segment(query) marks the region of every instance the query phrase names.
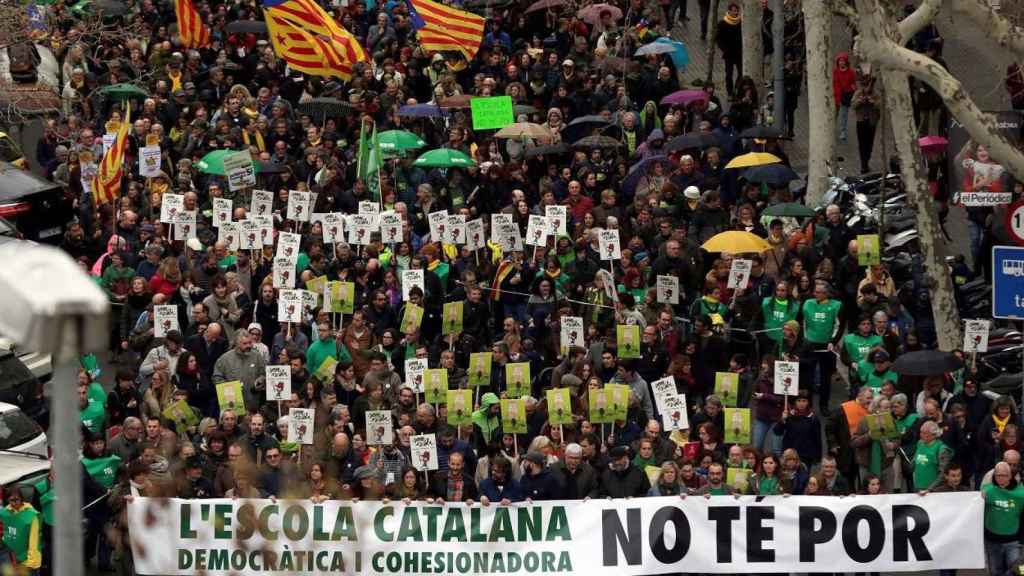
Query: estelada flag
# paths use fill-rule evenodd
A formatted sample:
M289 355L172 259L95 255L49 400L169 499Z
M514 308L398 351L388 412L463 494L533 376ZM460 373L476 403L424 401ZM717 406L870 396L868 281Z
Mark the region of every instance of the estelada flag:
M290 68L313 75L322 76L335 76L347 81L351 78L353 66L358 62L367 60L367 54L356 38L339 24L313 0L263 0L264 14L271 42L277 55L287 62Z
M189 48L197 48L209 45L211 41L210 31L202 22L201 16L195 8L191 0L175 0L175 12L178 25L178 32L182 45Z
M417 33L417 37L422 47L429 52L456 51L462 53L466 60L470 61L475 57L483 37L486 19L478 15L457 9L429 0L406 0L411 24Z

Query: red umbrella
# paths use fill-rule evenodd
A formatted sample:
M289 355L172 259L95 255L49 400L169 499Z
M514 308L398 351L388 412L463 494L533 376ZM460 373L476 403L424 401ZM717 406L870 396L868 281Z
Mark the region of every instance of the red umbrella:
M702 90L681 90L664 97L660 103L663 105L687 105L693 102L700 101L707 101L709 97L708 93Z
M622 16L622 10L613 5L605 3L599 3L586 6L577 12L577 16L585 22L592 25L597 26L601 24L601 13L607 10L611 13L612 21L618 21Z
M937 153L945 149L948 144L948 140L940 136L926 136L918 139L919 146L924 152Z

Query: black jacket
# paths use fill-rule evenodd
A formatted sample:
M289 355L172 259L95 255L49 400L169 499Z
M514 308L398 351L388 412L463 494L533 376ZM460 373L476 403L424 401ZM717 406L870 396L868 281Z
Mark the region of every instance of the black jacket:
M562 499L562 487L550 469L546 468L536 475L524 474L520 480L520 488L523 498L535 501Z
M581 462L574 473L570 472L566 467L564 462L560 461L550 467L551 473L560 484L562 492L561 497L568 500L582 499L588 497L593 498L599 495L598 477L593 467L587 462Z
M448 499L448 483L450 479L448 471L439 471L434 475L430 485L430 492L435 497L444 499ZM474 478L469 474L464 471L462 475L462 501L470 499L475 500L479 500L479 493Z
M650 489L650 483L645 472L630 464L625 470L615 471L608 467L603 470L600 477L600 495L613 498L638 497L646 496Z

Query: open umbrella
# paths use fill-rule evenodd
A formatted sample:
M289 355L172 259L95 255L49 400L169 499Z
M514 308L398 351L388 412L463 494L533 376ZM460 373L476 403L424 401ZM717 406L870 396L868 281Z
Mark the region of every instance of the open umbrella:
M197 167L201 173L216 175L225 176L224 160L225 156L237 152L233 150L225 150L221 149L212 151L208 153L197 163ZM261 166L258 162L253 162L253 166L256 173L261 173Z
M919 146L924 152L933 153L941 152L948 144L948 140L940 136L926 136L919 139L918 142Z
M798 174L789 167L783 164L768 164L766 165L753 167L746 170L741 177L751 183L766 184L773 186L783 186L794 180L798 180L800 178Z
M526 114L526 115L538 113L540 111L535 107L530 105L520 104L516 104L513 109L515 116L518 117L519 115Z
M427 143L414 133L402 130L390 130L378 133L378 138L381 150L385 152L399 152L426 147Z
M642 56L649 55L666 54L675 51L675 47L669 44L655 41L639 47L635 52L633 56Z
M528 122L512 123L498 131L495 136L499 138L519 138L542 139L553 139L554 135L550 129L546 126Z
M707 101L709 98L709 94L703 90L680 90L666 96L661 100L660 104L665 105L687 105L693 102L700 101Z
M563 143L557 143L559 144L550 145L527 147L524 152L524 157L528 159L542 156L553 155L560 155L565 154L571 151L571 148L567 145Z
M237 33L267 34L268 30L265 22L252 20L239 20L228 23L225 29L228 33L236 34Z
M428 118L443 117L448 115L447 111L434 104L413 104L401 106L398 111L398 115L404 117L411 117Z
M589 148L616 148L622 146L622 142L611 137L598 135L592 135L580 139L573 143L572 147L576 149Z
M746 168L782 162L780 158L772 154L760 152L753 152L737 156L730 161L725 167L725 169Z
M336 98L326 97L314 98L308 101L300 103L297 108L299 114L308 115L317 124L323 124L330 117L339 117L344 115L350 110L356 109L351 103Z
M144 89L129 83L119 83L103 87L99 90L99 94L105 95L116 100L124 100L136 98L147 98L148 94Z
M682 70L689 64L690 60L687 48L683 42L677 41L667 37L661 37L654 41L656 43L670 45L674 50L667 53L672 60L674 65L678 70Z
M415 160L414 165L421 167L454 168L465 168L477 166L476 164L469 156L462 152L457 150L446 148L439 148L425 153Z
M672 165L671 161L664 155L654 155L646 158L633 165L622 182L621 187L622 191L628 195L632 195L643 176L652 170L654 165L661 164L665 169L665 175L671 169Z
M576 118L563 128L561 133L563 141L573 142L583 137L592 135L595 130L603 129L613 124L600 115L588 115Z
M106 16L119 16L127 14L129 10L128 6L124 3L117 0L83 0L71 8L72 12L80 16L83 12L95 13L101 13Z
M255 163L256 167L256 172L262 174L272 174L283 173L287 170L287 166L284 164L272 161L264 161L260 160Z
M775 217L793 217L797 218L814 216L815 213L813 209L805 205L793 202L769 205L762 213L761 215Z
M710 253L730 253L734 254L753 253L762 253L771 249L771 246L762 238L749 232L732 230L720 233L707 240L701 247L706 251Z
M936 350L922 350L902 354L897 357L891 368L895 372L902 375L915 376L924 376L937 375L955 371L963 366L963 362L952 353Z
M447 108L466 109L471 107L470 102L473 96L468 94L459 94L444 98L438 101L438 105L442 108Z
M756 125L745 130L739 134L739 139L781 139L785 136L780 128L772 126Z
M532 4L527 8L526 13L563 6L567 3L567 0L539 0Z
M680 136L674 137L665 144L665 151L668 152L691 149L704 149L713 146L719 145L719 139L714 133L694 132L690 132Z
M591 25L597 26L601 26L601 14L606 11L610 12L613 21L618 21L623 15L622 10L613 5L605 3L592 4L581 9L577 13L577 17Z

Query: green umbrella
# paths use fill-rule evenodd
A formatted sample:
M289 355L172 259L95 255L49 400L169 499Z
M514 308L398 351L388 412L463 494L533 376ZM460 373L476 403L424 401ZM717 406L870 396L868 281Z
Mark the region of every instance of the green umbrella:
M129 83L118 83L100 88L99 93L118 100L126 100L136 98L146 98L149 96L146 91L139 87Z
M469 156L457 150L446 148L441 148L429 151L420 156L414 163L415 166L424 167L453 168L451 167L462 168L474 167L476 164Z
M238 152L233 150L214 150L203 157L197 164L199 171L203 173L214 175L226 176L224 165L224 160L225 156ZM253 162L255 173L261 173L261 165L257 162Z
M781 217L809 217L815 214L814 210L802 204L796 203L782 203L769 206L761 213L766 216Z
M426 142L414 133L402 130L388 130L378 134L379 143L382 152L387 153L402 152L408 150L418 149L426 146Z

